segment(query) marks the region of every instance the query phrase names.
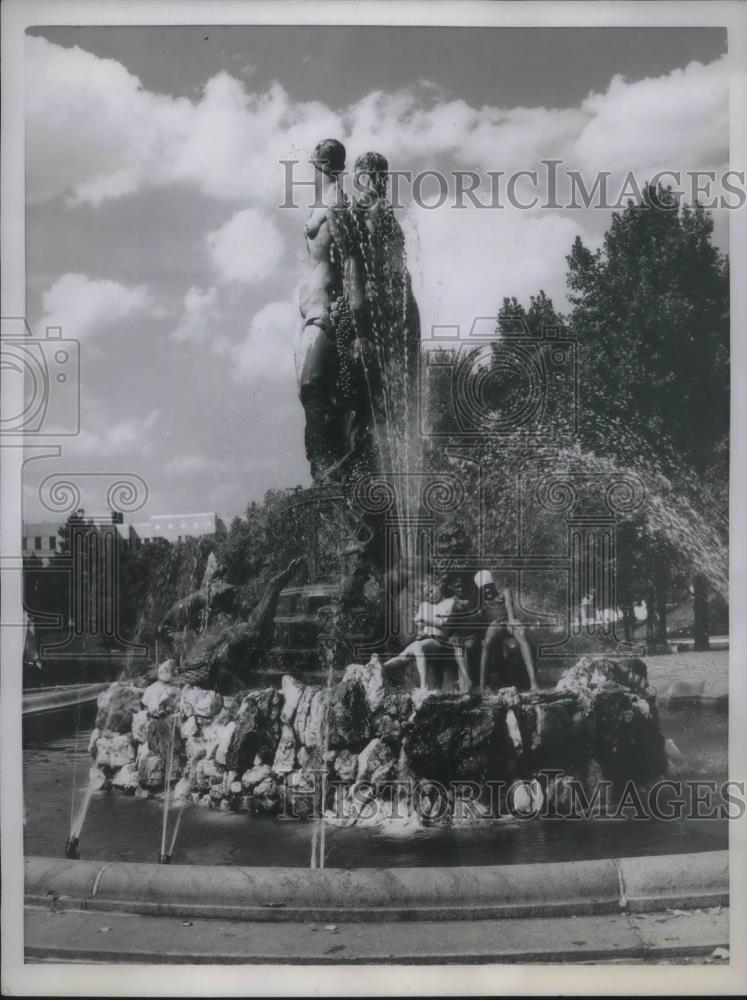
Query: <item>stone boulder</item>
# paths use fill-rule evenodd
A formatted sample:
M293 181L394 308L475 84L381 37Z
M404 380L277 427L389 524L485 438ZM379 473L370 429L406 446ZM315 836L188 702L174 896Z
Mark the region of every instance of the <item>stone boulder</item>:
M663 773L667 765L663 737L660 730L654 690L648 686L646 665L634 656L620 659L583 657L560 678L555 690L575 695L578 699L573 721L578 731L588 730L588 740L584 755L591 755L599 764L604 777L618 784L628 781L648 781ZM562 762L556 766L569 768Z
M232 721L225 724L222 729L218 737L215 750L215 759L218 764L224 767L228 767L227 763L231 745L237 726L237 721Z
M282 698L280 693L272 687L249 693L240 703L234 729L226 755L225 766L229 769L241 774L252 766L257 755L268 762L272 761L281 735L281 726L280 717Z
M195 736L187 738L185 742L185 754L187 762L190 766L200 760L207 756L207 744L205 740L202 736Z
M586 657L581 658L575 665L564 672L556 686L556 691L565 691L581 695L599 688L607 688L618 686L644 695L653 694L648 687L646 663L635 657L628 657L616 659L605 657Z
M374 784L381 781L385 781L394 778L396 774L399 752L399 748L395 749L389 741L379 738L375 738L368 743L358 756L357 782L368 781Z
M664 739L660 730L655 706L644 698L622 689L614 690L601 689L593 692L591 710L593 734L591 752L600 765L604 777L620 785L627 781L644 782L651 780L665 772L667 765Z
M310 748L305 747L301 747L298 753L298 761L300 768L304 771L320 773L328 770L326 757L319 746Z
M322 742L327 703L327 693L318 687L306 686L299 700L294 721L294 727L300 746L320 746Z
M544 768L560 768L576 774L583 767L590 754L591 726L592 722L588 700L583 701L570 693L557 693L540 699L528 700L516 714L520 728L525 751L531 769L535 771Z
M180 701L180 709L183 715L187 717L193 715L201 719L211 719L217 715L224 706L224 699L218 692L190 685L186 685L182 690Z
M282 676L281 685L281 690L283 698L283 703L281 713L281 723L284 725L290 725L293 721L299 702L304 691L304 685L288 674Z
M148 728L150 719L146 709L142 709L133 715L131 728L133 740L137 743L142 743L147 742L148 734Z
M296 736L292 726L284 723L281 735L272 764L272 770L278 774L287 774L297 768L297 747Z
M199 734L199 727L195 716L192 715L182 721L180 727L181 735L184 740L186 740Z
M274 813L279 809L280 803L280 793L276 779L273 775L269 775L256 785L255 784L252 794L252 805L261 812L268 813Z
M381 661L376 656L367 664L352 664L347 667L343 676L343 681L359 681L363 687L369 708L372 713L376 712L383 700L385 695L384 673Z
M371 735L400 739L407 729L408 724L414 712L414 705L411 695L404 691L389 691L380 702L379 707L372 718L371 727Z
M181 736L181 730L178 714L159 718L149 718L146 734L146 741L151 752L158 755L165 762L178 760L184 757L184 742Z
M328 744L330 748L340 748L347 747L355 749L362 747L371 738L371 709L364 684L360 678L355 676L348 676L346 671L346 677L331 689L329 699L328 726ZM325 703L320 701L322 712Z
M259 784L272 775L272 769L267 764L261 764L253 767L248 770L242 775L241 782L242 788L248 791L252 791L255 786Z
M143 706L151 717L157 718L175 711L179 703L180 692L178 688L167 682L156 680L143 691L141 699Z
M150 791L156 791L164 787L165 773L165 764L163 758L158 754L154 753L150 753L142 758L138 766L138 781L140 786Z
M283 795L281 800L284 814L288 816L302 819L307 818L315 814L318 794L318 776L311 771L299 770L287 774Z
M124 765L112 778L112 787L120 791L128 793L134 793L138 786L139 780L138 767L133 763Z
M334 773L338 779L344 782L355 782L358 771L358 756L345 748L336 755L333 766Z
M106 732L122 734L131 732L133 718L140 710L140 700L143 692L133 685L116 682L105 691L100 694L97 700L96 728Z
M134 762L136 755L134 744L129 733L108 736L104 735L97 740L95 762L99 768L105 768L112 772L117 771L127 764Z
M429 696L417 710L408 731L408 755L410 764L416 776L442 781L473 780L480 781L502 777L505 770L505 761L501 761L501 743L497 720L501 707L495 707L476 693L444 693Z
M222 781L224 774L223 770L217 766L213 759L203 758L198 760L194 769L194 785L197 792L204 793L209 792L212 787Z

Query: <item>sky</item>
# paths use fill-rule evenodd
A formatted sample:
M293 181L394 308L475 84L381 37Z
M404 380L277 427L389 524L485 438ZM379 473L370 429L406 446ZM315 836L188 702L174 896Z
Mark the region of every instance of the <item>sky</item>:
M310 483L303 451L303 415L296 393L292 343L299 320L296 292L304 268L304 208L279 208L284 198L282 159L298 159L298 180L312 177L308 157L317 141L331 135L346 143L349 164L368 148L384 152L394 170L534 170L543 158L556 158L592 179L595 171L636 172L642 182L658 169L720 169L728 162L728 92L725 31L718 29L505 29L234 27L34 28L27 35L27 317L38 336L51 324L81 342L81 433L64 441L62 458L30 463L24 494L24 517L39 520L38 478L56 471L134 472L149 484L148 514L214 511L229 519L270 489ZM457 325L466 332L475 316L494 316L504 295L524 301L542 288L565 307L565 258L576 235L595 248L610 220L607 210L423 209L408 203L400 215L426 340L432 325ZM83 494L88 513L104 513L101 499ZM717 239L725 246L726 221L717 218Z

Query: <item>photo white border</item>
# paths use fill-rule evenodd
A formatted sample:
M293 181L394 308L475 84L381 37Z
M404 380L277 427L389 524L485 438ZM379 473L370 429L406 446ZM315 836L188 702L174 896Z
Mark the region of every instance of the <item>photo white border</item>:
M730 833L731 912L731 966L617 965L612 976L608 966L553 965L407 966L252 966L22 965L23 885L21 754L21 675L11 665L21 663L23 629L2 630L2 670L0 676L2 895L2 992L12 995L87 996L397 995L610 994L738 994L747 990L747 956L737 943L747 941L747 819L733 824ZM435 2L429 0L392 3L372 0L103 0L5 0L2 4L2 228L0 252L3 280L0 311L3 316L25 315L23 31L30 25L313 24L565 27L662 26L726 26L730 80L730 161L732 169L747 169L747 6L739 0L720 2L541 2ZM747 455L747 340L747 207L730 215L732 354L731 546L730 695L729 765L732 780L747 780L747 727L739 717L747 708L747 671L741 665L747 651L747 620L739 615L747 600ZM21 453L3 447L0 489L0 552L4 557L21 555ZM21 621L20 573L2 571L2 621ZM13 397L6 393L2 405L15 413Z

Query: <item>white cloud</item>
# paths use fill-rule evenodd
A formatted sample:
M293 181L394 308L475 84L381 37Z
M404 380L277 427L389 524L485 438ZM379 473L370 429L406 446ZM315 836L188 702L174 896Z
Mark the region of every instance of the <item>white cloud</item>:
M244 201L269 208L283 200L281 159L295 159L306 165L311 149L322 135L339 135L348 145L351 160L365 149L378 148L389 154L396 169L442 166L441 157L462 167L500 170L533 169L543 157L562 158L581 170L646 170L659 163L679 170L721 165L726 160L728 83L725 57L705 67L696 62L658 78L630 82L616 76L605 93L591 94L579 107L570 109L473 107L462 100L448 100L426 83L393 94L373 93L338 113L320 102L294 102L278 82L256 93L225 71L211 78L195 101L150 92L122 65L76 48L66 49L35 36L27 39L27 123L30 200L41 201L63 195L72 203L83 201L93 204L130 195L143 188L186 183L210 198Z
M591 94L581 106L588 121L574 143L573 153L588 171L605 169L634 170L647 180L658 169L685 170L719 166L728 159L728 108L729 84L726 57L707 65L693 62L683 69L676 69L666 76L629 82L617 75L612 79L605 94Z
M282 258L284 250L283 238L275 222L269 214L257 208L248 208L234 214L222 227L208 234L207 243L213 265L220 279L225 282L258 283L270 276Z
M529 213L508 208L471 212L412 211L411 216L414 229L408 232L408 261L413 277L413 287L420 309L422 337L429 339L431 324L459 325L462 335L466 334L475 318L496 315L503 297L513 295L528 304L529 296L543 288L560 309L565 305L564 259L575 237L582 232L578 220L558 213Z
M214 286L203 291L193 286L187 292L184 299L184 309L178 325L171 333L171 337L178 342L185 342L197 344L205 343L215 338L220 333L220 315L216 300L218 295Z
M294 301L278 301L267 304L255 314L244 337L239 341L227 331L238 329L236 304L212 287L204 291L192 286L185 296L183 313L179 325L171 334L172 338L182 343L203 347L224 360L227 369L237 382L247 385L256 385L263 381L291 380L294 372L293 349L294 340L301 321L298 307Z
M106 417L100 407L91 410L86 414L79 434L67 440L65 446L65 457L107 457L131 454L141 456L149 451L151 446L150 433L159 421L160 413L159 409L152 409L144 417L133 417L118 421L112 421ZM54 429L50 428L50 433L54 433Z
M80 340L101 333L127 317L144 312L152 313L152 298L147 286L129 287L110 280L93 280L83 274L67 273L59 278L42 296L42 306L44 315L39 324L40 331L47 326L61 326L65 336Z
M300 322L299 309L293 302L270 302L253 317L246 339L234 350L234 378L243 383L290 380L294 373L293 350L293 339Z

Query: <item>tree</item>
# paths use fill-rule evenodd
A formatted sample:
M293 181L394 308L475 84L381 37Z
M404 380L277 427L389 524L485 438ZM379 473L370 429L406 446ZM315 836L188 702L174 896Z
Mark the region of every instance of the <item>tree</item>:
M567 259L571 309L569 324L580 345L582 438L625 460L643 444L649 447L658 473L667 478L677 477L677 488L694 503L722 495L728 473L729 391L729 308L728 261L711 242L714 221L701 206L678 205L667 188L646 186L642 204L629 203L623 213L614 213L601 249L593 253L577 238ZM707 648L707 580L697 565L692 571L695 606L696 648ZM652 595L660 638L665 633L666 581L657 562L652 571ZM719 530L725 538L725 518Z

